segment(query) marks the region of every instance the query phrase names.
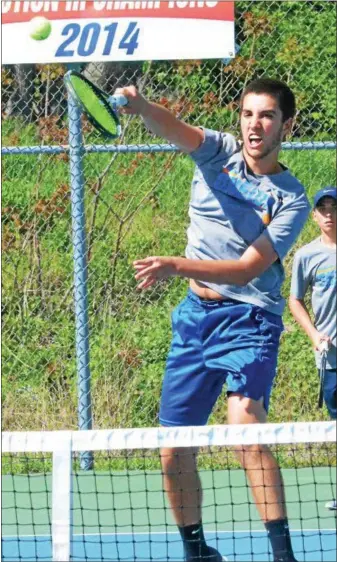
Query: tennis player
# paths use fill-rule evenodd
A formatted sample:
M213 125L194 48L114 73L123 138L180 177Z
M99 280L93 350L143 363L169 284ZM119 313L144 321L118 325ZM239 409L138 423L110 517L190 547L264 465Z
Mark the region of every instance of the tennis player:
M141 115L145 124L152 132L174 144L191 157L196 164L189 210L190 221L186 257L150 257L134 262L139 289L147 289L159 280L174 276L190 278L190 288L187 296L173 313L173 337L163 384L159 421L164 426L205 425L225 382L228 396L228 421L231 425L266 422L270 394L275 376L280 335L283 329L282 318L285 303L281 295L284 273L282 262L304 225L310 208L302 185L278 159L281 143L291 131L295 108L294 95L286 84L271 78L253 81L243 92L241 103L241 121L242 145L230 134L192 126L178 119L165 108L147 100L132 86L116 90L128 98L129 104L123 112ZM201 515L202 491L196 464L196 451L178 448L162 450L164 483L184 545L185 560L216 562L222 560L222 556L205 542ZM260 446L238 449L237 454L246 471L257 507L265 524L276 562L294 562L290 538L282 479L278 465L268 448Z
M336 343L337 337L336 314L337 301L336 290L336 219L337 191L335 187L329 186L317 192L314 198L313 218L320 230L320 236L297 251L294 258L290 299L289 306L294 317L312 341L315 352L317 369L320 373L321 359L320 347L324 340L328 343L329 349L327 360L327 367L324 379L323 396L329 413L332 419L336 420ZM306 292L311 292L311 302L313 314L313 320L305 303ZM329 509L336 510L336 499L326 504Z

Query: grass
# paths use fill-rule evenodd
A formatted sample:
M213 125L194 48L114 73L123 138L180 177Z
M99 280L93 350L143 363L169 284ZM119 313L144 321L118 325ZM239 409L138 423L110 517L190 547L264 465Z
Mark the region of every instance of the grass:
M159 449L145 449L106 451L93 451L94 466L93 471L97 473L105 472L112 473L117 471L126 474L136 471L147 473L154 471L162 472ZM321 444L300 443L295 445L271 445L270 447L281 469L296 469L303 468L316 469L320 467L332 467L336 466L335 452L336 448L333 443ZM2 475L46 474L52 473L52 454L38 452L34 453L2 454ZM198 468L202 470L213 470L242 469L242 468L234 452L234 447L216 446L218 447L201 447L198 456ZM82 472L81 463L81 453L75 453L73 457L73 474Z
M136 291L132 265L134 259L148 255L183 255L186 241L187 214L193 163L183 155L91 154L84 157L86 221L88 248L88 313L90 336L90 361L94 427L102 428L158 425L157 414L162 378L171 335L170 314L186 293L187 281L175 279L159 285L144 295ZM16 155L3 158L3 396L2 417L4 430L29 430L77 428L77 388L75 322L73 311L73 271L69 163L66 155ZM318 380L310 343L286 310L285 317L286 331L282 338L276 385L272 396L269 419L273 422L328 419L316 407ZM310 199L318 188L335 183L335 153L331 151L286 151L281 159L302 182ZM292 258L296 249L318 235L314 224L310 219L285 263L287 277L283 296L288 296ZM226 418L226 402L223 396L212 415L211 423L223 423ZM33 128L22 129L22 134L27 143L37 142ZM13 134L7 123L3 142Z

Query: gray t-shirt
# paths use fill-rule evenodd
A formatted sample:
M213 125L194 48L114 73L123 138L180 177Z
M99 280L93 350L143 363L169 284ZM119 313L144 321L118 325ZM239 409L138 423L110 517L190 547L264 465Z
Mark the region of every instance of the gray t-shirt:
M287 169L280 173L272 175L255 175L248 170L239 144L232 135L205 129L205 139L201 146L190 155L197 165L193 179L189 213L190 219L186 257L191 259L210 260L237 260L263 232L269 240L280 258L259 277L254 279L244 287L228 284L202 283L225 297L259 306L275 314L282 315L285 303L281 293L281 287L284 280L284 271L282 261L298 236L308 216L310 207L302 185Z
M327 359L327 369L336 369L336 306L337 302L336 291L336 254L334 249L330 248L323 244L319 237L296 252L293 264L293 269L291 289L291 295L295 298L303 300L308 290L311 290L311 299L314 318L314 325L318 331L328 336L332 339L332 345L330 348ZM320 353L316 352L316 362L318 369L320 366Z

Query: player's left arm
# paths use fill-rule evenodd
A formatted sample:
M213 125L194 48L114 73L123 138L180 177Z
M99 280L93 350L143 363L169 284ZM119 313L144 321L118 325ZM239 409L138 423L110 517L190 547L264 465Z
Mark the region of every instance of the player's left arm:
M260 236L243 254L238 260L193 260L180 257L151 257L133 262L136 270L136 280L140 282L138 288L145 289L151 286L159 279L165 279L172 276L186 277L197 280L211 283L243 286L263 274L278 258L282 261L297 238L307 219L310 211L310 206L304 193L296 198L285 203L269 225Z
M263 234L250 246L238 260L194 260L181 257L163 256L148 257L142 260L138 260L133 263L137 273L135 279L140 282L138 289L147 289L160 279L166 279L172 276L183 277L211 283L243 286L249 283L253 279L259 276L278 259L278 257L270 241Z
M263 274L278 258L282 261L296 240L308 217L310 210L310 205L304 193L284 203L267 228L263 232L243 254L238 260L192 260L179 257L151 257L133 262L136 270L136 280L140 282L138 289L146 289L154 284L158 279L166 279L171 276L186 277L200 281L219 284L243 286Z

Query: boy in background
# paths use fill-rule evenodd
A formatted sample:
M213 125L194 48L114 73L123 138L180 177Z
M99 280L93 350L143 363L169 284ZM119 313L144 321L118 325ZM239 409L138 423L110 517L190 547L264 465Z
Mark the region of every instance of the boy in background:
M337 302L336 291L336 221L337 191L335 187L329 186L317 192L314 198L313 218L319 227L321 232L320 236L297 251L294 259L289 307L295 319L312 341L315 352L317 369L320 369L322 354L322 343L327 342L329 350L327 357L327 366L324 379L323 396L331 418L336 420L336 306ZM313 315L312 321L304 300L308 290L310 290ZM326 505L329 509L336 510L336 499Z

